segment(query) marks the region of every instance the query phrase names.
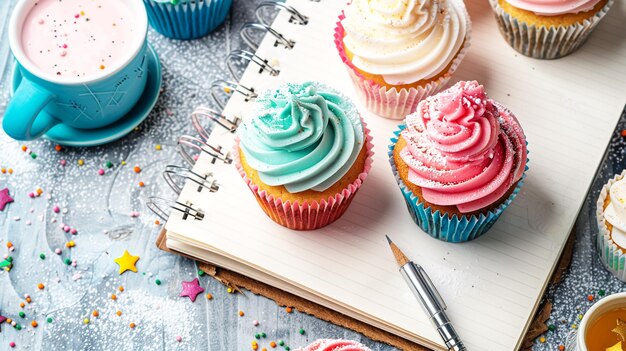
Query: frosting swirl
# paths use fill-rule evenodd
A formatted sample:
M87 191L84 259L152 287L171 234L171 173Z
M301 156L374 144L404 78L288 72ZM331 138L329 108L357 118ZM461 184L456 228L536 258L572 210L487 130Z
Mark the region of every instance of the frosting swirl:
M513 6L517 8L533 12L538 15L551 16L566 14L575 14L581 12L591 11L600 0L504 0Z
M408 144L400 153L401 158L409 167L408 181L422 188L422 195L429 203L445 206L456 206L461 213L472 212L489 206L500 198L522 177L526 164L526 149L525 136L515 117L504 108L487 97L483 85L473 82L459 82L449 89L421 101L416 112L406 118L406 128L401 134Z
M321 339L316 341L307 347L295 350L296 351L372 351L364 345L354 341L325 339Z
M356 108L348 99L329 87L319 83L308 82L303 84L287 84L280 87L275 91L267 91L257 99L257 111L253 118L245 120L239 130L240 146L249 165L258 172L261 180L268 185L276 186L283 185L291 194L311 189L321 192L329 188L347 173L355 161L364 143L364 130Z
M604 217L606 221L612 225L611 238L617 245L623 248L626 248L626 179L621 179L612 184L609 190L610 203L609 203L604 212Z
M345 47L353 54L352 63L359 69L369 73L383 76L385 82L395 85L408 84L433 77L442 72L454 58L462 46L469 28L469 17L462 2L457 0L354 0L345 8L345 18L342 22L346 34L343 40Z

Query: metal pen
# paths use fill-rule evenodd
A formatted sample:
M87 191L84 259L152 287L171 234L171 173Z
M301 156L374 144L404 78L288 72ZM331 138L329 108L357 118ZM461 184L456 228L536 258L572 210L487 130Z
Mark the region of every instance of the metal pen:
M409 260L399 248L386 236L392 251L400 268L400 272L414 294L418 299L443 340L448 350L457 351L467 351L455 330L445 312L447 307L430 279L422 267Z

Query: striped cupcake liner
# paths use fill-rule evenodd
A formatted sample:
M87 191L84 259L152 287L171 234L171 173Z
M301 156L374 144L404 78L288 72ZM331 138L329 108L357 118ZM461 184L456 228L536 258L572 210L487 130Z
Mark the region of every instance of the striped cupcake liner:
M506 39L510 46L523 55L539 59L555 59L563 57L572 53L582 46L590 34L600 21L606 14L615 0L609 0L605 6L593 16L580 23L567 26L551 27L529 25L514 18L503 10L499 5L497 0L490 0L491 7L494 11L497 22L502 36Z
M608 229L604 217L604 203L609 193L611 186L617 181L623 179L626 175L626 169L621 174L616 175L603 186L596 204L596 218L599 231L596 237L596 248L600 259L606 268L620 280L626 282L626 255L611 238L611 234Z
M152 0L143 0L148 14L149 23L156 31L169 38L186 40L199 38L207 35L217 27L224 22L232 4L232 0L182 0L176 4L169 2L163 2Z
M466 216L462 215L457 215L451 216L438 210L433 212L431 208L426 206L412 191L408 189L404 182L400 177L393 156L393 151L401 132L406 128L406 125L400 125L398 130L394 132L394 135L388 148L388 155L390 164L397 183L402 193L409 212L413 220L424 232L437 239L448 242L457 243L465 242L473 240L481 236L489 230L495 223L504 211L510 204L519 192L526 176L527 166L522 177L509 197L499 206L495 209L479 215Z
M348 58L345 51L343 40L345 32L342 22L345 17L343 13L339 16L339 20L336 25L334 36L334 41L340 57L346 67L360 99L368 110L382 117L390 119L400 120L416 110L418 103L425 98L438 92L444 88L469 50L471 39L471 22L468 14L465 11L468 27L464 44L453 60L447 72L439 78L422 86L414 87L408 89L404 88L398 89L394 87L390 89L375 82L364 78Z
M277 198L263 190L248 177L242 167L239 152L239 139L237 138L233 152L234 156L235 164L239 173L246 183L264 212L275 222L290 229L297 230L315 230L331 224L342 216L348 208L371 169L372 164L373 148L372 139L364 121L363 125L365 136L365 147L367 151L364 169L358 176L356 180L341 191L325 200L318 202L308 202L303 204L293 203Z

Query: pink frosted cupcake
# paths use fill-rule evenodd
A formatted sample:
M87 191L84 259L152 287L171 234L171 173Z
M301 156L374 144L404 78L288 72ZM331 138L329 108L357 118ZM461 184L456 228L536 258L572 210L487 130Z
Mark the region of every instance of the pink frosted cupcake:
M346 97L328 86L313 81L302 84L287 84L261 94L256 101L256 110L250 118L245 118L238 130L239 138L235 152L235 160L238 169L264 211L272 220L288 228L299 230L312 230L328 225L337 219L345 212L370 170L373 153L369 135L353 103Z
M335 43L340 56L347 68L361 98L369 110L385 118L401 119L414 110L421 99L438 91L446 84L466 53L470 43L470 20L462 0L409 0L390 5L388 1L374 0L353 0L345 9L335 30Z
M325 339L321 339L304 348L294 350L297 351L371 351L369 348L355 341Z
M485 233L496 221L518 193L527 167L527 148L525 135L515 116L507 109L487 97L483 87L476 82L462 82L422 101L414 114L407 116L405 123L396 133L389 148L390 163L413 219L425 232L438 239L450 242L462 242L471 240Z

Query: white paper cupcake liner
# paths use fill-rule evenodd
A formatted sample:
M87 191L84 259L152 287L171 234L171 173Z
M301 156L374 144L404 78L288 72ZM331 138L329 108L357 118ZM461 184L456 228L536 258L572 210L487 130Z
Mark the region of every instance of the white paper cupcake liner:
M593 16L580 23L568 26L550 27L540 26L540 27L529 25L514 18L503 10L499 5L497 0L489 0L494 11L502 36L506 39L510 46L523 55L539 59L556 59L567 55L575 51L582 46L590 34L600 21L606 14L615 0L609 0L605 6Z
M606 184L602 188L596 204L596 211L597 223L599 231L596 237L596 248L601 261L609 271L622 281L626 282L626 255L611 238L611 234L608 229L604 217L604 203L609 193L610 187L617 181L623 179L626 175L626 169L620 174L615 176Z
M342 21L345 17L343 13L339 16L339 20L336 25L334 37L335 44L342 61L346 66L350 76L356 88L360 100L364 102L366 108L370 111L382 117L396 120L400 120L404 118L415 111L419 102L425 98L438 92L444 88L469 50L471 39L471 20L465 9L468 28L463 46L461 48L452 62L448 71L439 78L422 86L414 87L408 89L404 88L398 89L394 87L390 89L371 80L365 79L347 57L343 43L344 31Z

